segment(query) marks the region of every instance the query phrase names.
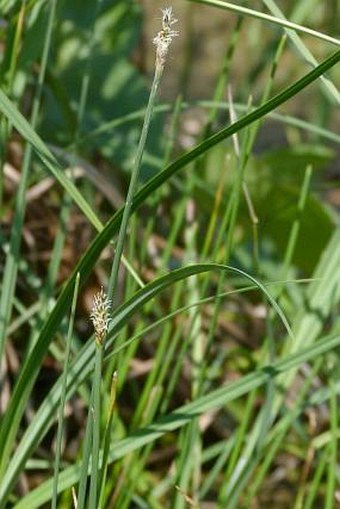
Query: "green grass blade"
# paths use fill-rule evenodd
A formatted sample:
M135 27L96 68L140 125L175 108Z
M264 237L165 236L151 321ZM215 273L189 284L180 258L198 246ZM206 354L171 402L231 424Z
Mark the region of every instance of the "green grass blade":
M118 230L122 214L121 208L112 218L90 246L87 252L78 264L73 275L64 288L56 304L43 328L32 353L23 366L18 381L14 390L8 410L3 420L0 436L0 449L8 454L12 448L20 420L24 410L27 398L41 365L41 361L46 352L49 345L66 312L73 291L75 274L79 271L81 280L85 282L101 252ZM173 175L197 157L238 131L267 114L302 90L336 64L340 59L340 51L331 56L321 64L306 75L297 82L261 106L228 127L218 132L171 164L146 184L136 195L133 201L132 211L135 211L157 189ZM3 485L3 489L8 489L8 485Z
M15 204L15 212L11 231L10 244L6 259L0 304L0 360L2 359L7 333L7 326L11 316L20 255L20 250L24 220L26 208L26 195L31 167L32 155L32 146L26 145L24 153L21 176ZM41 64L37 82L37 87L34 95L31 118L32 125L35 126L37 122L41 103L43 86L44 84L48 59L49 54L56 9L56 0L53 0L49 14L47 26L44 41ZM8 455L6 454L0 455L0 480L7 465ZM10 103L4 93L0 89L0 97L4 97L6 101ZM10 105L15 109L14 105Z
M213 271L230 272L249 280L262 291L281 319L289 335L290 327L286 318L263 284L241 270L233 267L215 264L195 264L176 270L157 279L140 290L129 300L117 309L113 315L107 338L107 348L111 346L116 335L134 314L158 294L171 285L188 277ZM8 467L0 488L0 500L4 500L12 486L21 465L32 444L33 435L38 439L46 427L47 419L50 419L60 398L60 384L56 385L56 390L50 392L47 406L45 406L45 417L42 419L38 411L38 425L34 433L30 431L24 441L24 449L17 452L12 463ZM79 357L70 367L70 372L68 382L68 394L70 394L69 389L79 385L89 374L93 368L93 361L94 345L91 339L83 349ZM36 356L41 353L37 351L38 342L29 359L36 361ZM31 383L27 374L26 385ZM14 413L11 422L18 417ZM9 449L9 441L4 445ZM25 444L26 439L30 442Z
M227 2L223 0L189 0L195 3L200 3L213 6L232 11L264 21L266 21L302 34L310 35L316 38L332 44L340 48L340 40L337 39L321 32L287 20L281 17L273 16L245 7Z
M264 456L261 460L261 463L251 484L251 488L248 492L247 499L247 503L251 504L251 499L252 501L263 482L264 478L280 447L282 447L283 440L295 420L304 408L305 402L308 397L308 393L319 370L323 360L319 358L316 362L314 368L304 382L302 387L297 396L296 405L286 413L274 429L273 429L268 437L268 444L264 452Z
M297 211L296 216L292 225L291 230L288 241L281 272L281 278L287 277L288 270L291 263L299 234L301 229L301 220L308 196L312 174L312 166L307 166L302 184L299 198L297 206Z
M268 116L287 125L295 126L307 132L316 134L325 139L340 143L340 137L337 133L321 127L310 122L297 117L271 112ZM144 109L133 112L132 114L131 114L103 124L100 129L91 131L85 136L81 138L81 142L85 142L88 138L94 138L104 132L104 133L122 125L142 119L145 113ZM221 101L217 102L210 100L200 100L189 102L181 101L181 109L184 110L197 106L207 109L228 110L229 106L228 102ZM156 106L154 111L158 114L168 112L172 110L172 106L170 105L164 104ZM233 105L237 111L243 112L247 112L250 106L235 102Z
M318 65L317 61L309 49L305 45L295 31L289 30L287 27L286 32L289 38L294 45L300 53L303 58L314 66ZM321 79L323 88L326 92L328 97L332 98L339 105L340 103L340 95L339 91L333 83L327 78L324 75ZM275 16L279 21L285 22L286 20L284 15L277 5L273 0L262 0L266 6ZM337 39L338 43L339 45L339 39Z
M79 283L80 278L79 272L75 282L74 294L72 302L71 313L67 337L64 367L62 378L62 384L61 397L59 409L58 426L57 438L56 453L54 470L52 503L51 508L56 509L57 507L58 480L60 464L63 429L64 410L66 399L66 386L69 367L69 362L71 343L76 307L77 297L78 299Z
M314 67L318 65L318 63L312 54L300 39L296 32L301 33L305 33L324 40L340 47L340 40L334 38L322 33L291 22L285 19L284 15L272 0L262 0L270 10L276 14L272 16L240 6L228 3L221 0L189 0L196 3L200 3L238 12L250 16L283 26L286 31L288 36L306 61L311 63ZM340 93L331 81L323 76L321 78L323 86L327 93L336 103L340 104Z
M317 494L319 486L320 486L322 477L326 468L329 458L329 448L325 447L322 453L321 457L318 458L318 462L316 468L312 481L309 485L309 489L308 494L304 503L304 509L311 509L317 506L315 504L315 499L317 498Z
M21 177L16 197L15 210L11 231L10 246L6 259L0 303L0 359L2 359L7 334L6 330L10 319L17 275L19 255L21 243L23 226L26 207L26 194L31 167L32 151L30 146L26 145L23 158ZM56 0L53 0L50 11L46 30L39 74L37 79L36 88L33 100L32 108L31 121L33 127L36 125L41 104L42 94L51 42L53 25L56 9ZM2 96L9 102L10 102L0 88L0 102ZM0 479L3 469L3 464L0 458ZM25 9L22 9L20 16L24 15ZM17 23L24 22L21 18Z
M66 175L63 171L58 162L41 138L34 130L29 123L12 102L8 98L4 92L0 89L0 110L8 119L18 131L32 147L43 163L50 172L63 187L94 227L100 232L103 227L101 222L97 217L90 206L77 189L73 183Z
M331 437L329 445L329 459L327 477L325 509L331 509L335 506L334 502L336 498L336 473L338 462L337 458L338 426L338 406L334 383L333 376L331 373L330 382L330 429ZM340 370L336 370L338 374Z
M294 326L295 338L293 342L286 341L281 352L285 355L293 354L310 345L315 341L325 325L325 321L340 298L340 252L339 248L340 236L340 229L336 229L326 249L314 274L316 279L310 286L307 293L307 305L301 309L295 320ZM249 464L255 466L254 459L254 449L261 431L261 416L259 416L254 423L246 445L242 454L241 464L237 468L237 475L233 480L234 487L242 483L243 475L249 476ZM288 389L296 375L296 370L292 369L283 376L279 377L277 382L281 388L280 393L276 392L270 411L270 421L274 420L281 407L285 390ZM231 485L228 491L233 492Z
M298 367L302 364L316 358L340 345L340 334L335 334L322 338L318 343L280 360L271 365L265 366L245 376L238 380L205 395L196 400L177 409L172 413L160 419L146 428L138 430L126 438L114 444L110 457L111 462L115 461L159 438L166 433L171 432L183 426L203 413L215 410L224 406L230 401L248 393L266 383L270 378L278 376ZM51 481L47 481L25 497L16 505L14 509L36 508L50 499ZM79 466L68 467L61 475L60 488L64 490L76 483L79 475Z

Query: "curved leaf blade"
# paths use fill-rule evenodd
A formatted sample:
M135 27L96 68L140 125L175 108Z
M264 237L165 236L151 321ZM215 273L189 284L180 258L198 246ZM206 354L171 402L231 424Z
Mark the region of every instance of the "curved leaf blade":
M339 346L340 342L340 334L326 337L315 344L283 359L243 377L237 381L215 390L177 409L148 427L138 430L126 438L114 444L110 452L110 462L116 461L128 454L154 441L168 432L174 431L187 424L193 419L206 412L217 410L231 401L246 394L252 390L265 384L268 380L293 368L297 368L302 364L311 360ZM50 500L52 481L48 480L25 497L13 508L15 509L37 508ZM61 473L59 488L61 492L75 485L79 478L80 468L77 464L66 469Z
M111 240L118 230L124 208L120 208L94 240L86 253L77 265L72 276L67 283L62 292L44 327L30 356L26 359L13 392L10 404L2 423L2 428L0 432L0 455L3 459L3 473L6 469L9 455L12 449L19 424L24 411L27 399L39 371L42 359L69 306L71 299L76 273L80 272L81 284L85 282L96 262L101 252ZM146 200L157 189L172 176L189 163L216 145L252 123L258 120L297 94L335 65L340 59L340 50L332 55L317 67L304 76L298 81L247 115L207 139L192 150L186 153L171 164L142 187L133 200L132 211L135 212ZM0 94L0 110L3 105Z
M171 285L191 276L214 271L227 271L248 279L260 289L274 308L281 319L288 333L292 336L289 324L285 316L267 289L252 276L237 268L225 265L210 263L192 265L178 269L158 278L141 289L130 299L119 307L113 314L109 332L107 338L106 350L110 348L118 332L126 325L133 314L142 309L144 305ZM48 400L43 403L21 441L2 479L0 490L0 500L5 500L27 458L51 424L59 402L62 388L62 382L60 378L49 393ZM94 358L95 342L90 339L81 351L77 359L70 365L66 391L67 397L71 396L76 389L92 371L94 364Z

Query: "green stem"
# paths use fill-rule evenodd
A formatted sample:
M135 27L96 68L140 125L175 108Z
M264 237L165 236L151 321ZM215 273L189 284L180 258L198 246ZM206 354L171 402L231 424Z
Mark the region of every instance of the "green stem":
M66 399L67 379L69 363L70 351L72 335L74 324L76 305L79 287L80 275L78 271L76 279L71 310L71 314L67 337L65 357L65 364L63 374L61 399L60 403L58 421L57 444L55 463L54 467L53 488L53 493L51 509L57 509L57 504L58 482L61 453L61 448L63 432L63 420L65 403Z
M96 342L96 347L95 368L93 382L93 408L89 410L93 412L93 430L91 472L91 477L89 499L89 509L98 509L98 485L100 469L99 464L100 438L101 410L101 401L100 394L102 371L104 351L103 343Z
M163 65L156 63L155 73L146 111L142 130L133 167L122 219L118 236L117 244L112 266L108 290L108 294L111 298L113 304L117 283L120 263L122 255L127 229L129 219L131 215L133 198L136 189L141 166L142 158L145 147L148 132L155 103L156 95L164 67Z
M111 432L114 413L116 396L117 380L117 372L114 372L112 377L110 398L109 407L106 426L104 434L103 445L103 453L102 466L100 475L99 498L99 509L104 507L105 485L107 474L109 457L111 438Z

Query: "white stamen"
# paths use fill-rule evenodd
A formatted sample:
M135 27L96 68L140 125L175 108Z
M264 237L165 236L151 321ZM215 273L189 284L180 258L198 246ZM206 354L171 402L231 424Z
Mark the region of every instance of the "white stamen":
M153 42L156 46L156 51L157 61L162 65L164 65L169 48L173 38L179 35L179 32L171 28L171 25L175 24L178 20L173 17L172 7L169 7L162 9L162 30L159 31L157 35L153 40Z

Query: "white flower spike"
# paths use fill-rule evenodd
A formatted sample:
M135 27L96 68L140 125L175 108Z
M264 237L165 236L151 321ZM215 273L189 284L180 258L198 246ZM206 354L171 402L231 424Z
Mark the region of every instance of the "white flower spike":
M153 42L156 46L156 58L158 63L162 66L164 66L168 52L169 48L173 38L178 36L179 32L170 27L178 21L173 17L172 7L168 7L163 9L162 10L162 30L159 31L157 35L153 40Z

